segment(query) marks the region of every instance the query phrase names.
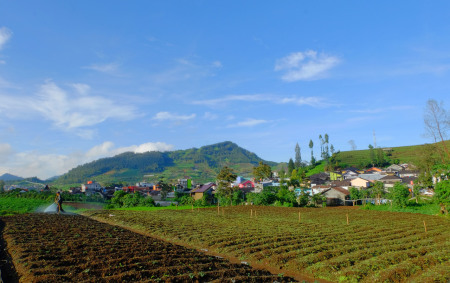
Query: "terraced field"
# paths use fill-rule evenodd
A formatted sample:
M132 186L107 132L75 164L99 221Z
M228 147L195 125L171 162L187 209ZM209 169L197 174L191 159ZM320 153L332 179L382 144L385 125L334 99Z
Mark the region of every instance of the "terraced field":
M89 216L100 220L125 226L174 242L209 250L219 254L247 261L253 265L266 266L283 274L288 274L300 279L305 275L314 278L320 278L335 282L343 281L358 282L448 282L450 278L450 220L441 217L417 214L370 211L351 208L333 208L319 209L263 207L241 207L235 207L200 209L178 211L174 210L145 212L141 211L98 211L88 212Z
M5 282L145 282L153 281L180 282L288 282L294 279L280 275L274 275L267 271L253 268L245 264L237 263L232 263L222 258L205 254L196 250L176 245L150 237L135 233L125 229L96 221L79 215L35 214L26 214L14 216L0 217L0 228L18 275L9 274ZM5 267L5 258L0 258L2 263L0 267L3 272L8 271Z

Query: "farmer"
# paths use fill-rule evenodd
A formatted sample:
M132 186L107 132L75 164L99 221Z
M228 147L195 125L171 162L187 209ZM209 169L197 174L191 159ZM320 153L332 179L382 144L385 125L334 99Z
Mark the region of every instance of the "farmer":
M62 203L63 201L61 193L59 191L56 193L55 202L57 205L57 209L58 215L61 211L64 212L64 210L62 208Z

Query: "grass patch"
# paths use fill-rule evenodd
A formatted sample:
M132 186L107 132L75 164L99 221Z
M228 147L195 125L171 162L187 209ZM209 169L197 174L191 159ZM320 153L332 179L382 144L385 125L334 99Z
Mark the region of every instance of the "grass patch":
M45 200L38 199L22 198L0 198L0 215L9 215L29 213L35 212L39 208L52 204Z
M392 206L389 204L378 205L368 204L365 206L361 206L361 209L369 210L384 211L396 212L400 212L419 213L429 215L435 215L439 214L440 208L441 207L437 204L433 203L429 203L415 204L415 203L405 207L398 207Z
M168 210L185 210L192 209L192 206L190 205L186 205L182 206L172 206L148 207L139 207L119 208L114 208L109 210L115 210L134 211L149 211ZM200 209L206 208L208 207L200 207ZM194 210L198 208L194 206ZM209 206L212 207L216 207L214 206Z

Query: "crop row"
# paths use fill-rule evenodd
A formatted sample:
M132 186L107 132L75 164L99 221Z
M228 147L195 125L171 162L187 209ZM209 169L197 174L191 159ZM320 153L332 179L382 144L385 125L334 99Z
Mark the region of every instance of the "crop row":
M9 251L20 276L20 282L54 282L58 281L67 282L96 282L159 281L181 282L192 281L237 280L258 282L291 281L291 278L275 275L265 270L259 270L244 264L234 264L224 259L212 256L190 249L129 231L125 229L96 221L79 215L34 214L1 217L0 219L5 225L3 236L7 242Z
M434 269L439 273L438 278L450 279L450 271L443 273L441 267L449 265L450 244L450 223L448 219L427 215L358 210L351 208L332 208L320 209L241 206L196 210L143 212L103 211L90 212L89 216L142 230L147 233L192 246L209 249L215 252L261 264L267 264L274 268L335 281L343 280L375 282L380 281L400 281L410 278L427 281Z

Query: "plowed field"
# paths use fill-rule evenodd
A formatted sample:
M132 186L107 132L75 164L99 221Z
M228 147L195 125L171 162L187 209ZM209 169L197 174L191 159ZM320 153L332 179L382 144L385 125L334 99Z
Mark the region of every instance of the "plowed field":
M0 227L4 227L2 233L13 261L21 282L137 282L141 281L194 282L214 281L225 282L260 282L291 281L291 279L283 276L273 275L268 271L256 269L244 264L234 264L222 258L207 255L201 252L142 235L122 228L103 223L78 215L36 214L0 217Z
M300 279L302 275L338 282L450 282L450 220L442 217L408 213L398 213L362 210L342 207L321 209L265 207L240 207L231 208L190 210L176 211L107 211L87 212L93 217L133 228L175 242L206 249L225 255L248 261L253 265L265 265Z

